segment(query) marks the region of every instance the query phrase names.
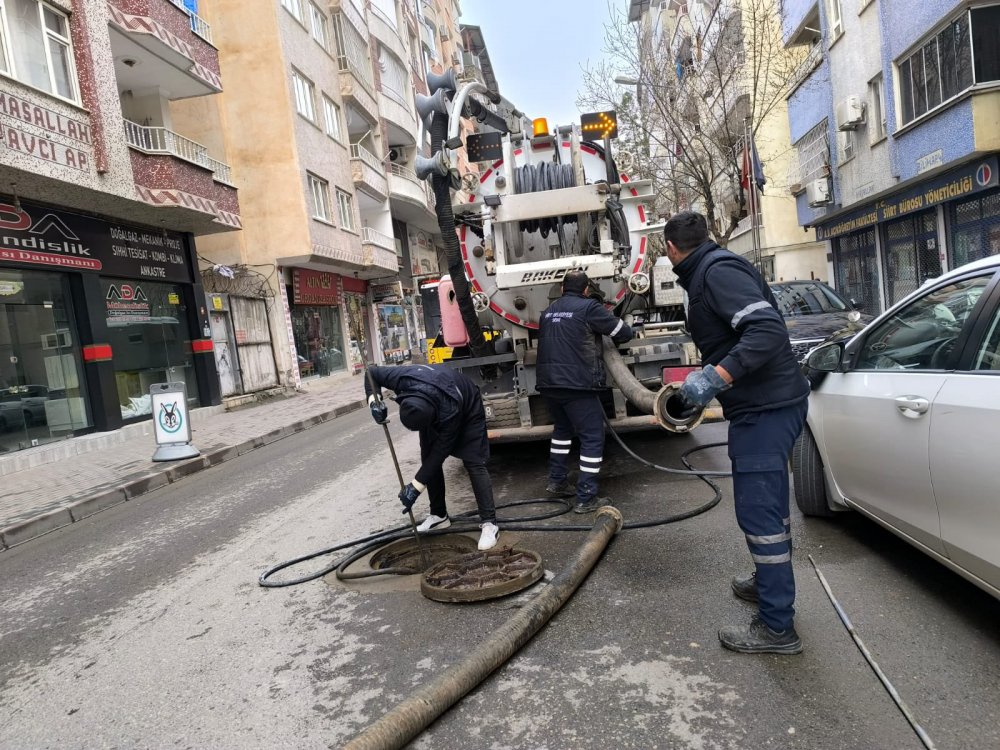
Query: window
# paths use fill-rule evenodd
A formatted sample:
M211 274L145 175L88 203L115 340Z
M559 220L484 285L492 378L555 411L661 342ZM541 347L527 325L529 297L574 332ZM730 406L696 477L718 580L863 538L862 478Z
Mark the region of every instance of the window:
M991 275L956 282L927 293L883 322L867 336L859 356L859 369L873 369L938 370L947 369L957 340L965 322L973 310L991 278Z
M831 42L836 40L842 35L843 31L841 4L840 0L827 0L828 20L829 35Z
M328 182L312 174L307 174L308 181L313 203L313 217L322 221L331 222L329 186Z
M326 134L339 142L342 141L341 120L341 108L332 100L327 96L323 94L323 105Z
M313 83L297 71L293 69L292 74L297 112L311 122L316 123L316 118L314 88Z
M325 49L329 51L329 42L328 21L326 16L314 3L310 2L309 6L311 33L314 39Z
M337 189L336 193L337 195L338 209L341 228L354 231L354 223L353 200L351 195L341 190Z
M960 95L975 84L1000 80L1000 13L1000 4L966 11L951 21L919 49L897 64L899 78L901 121L904 125Z
M984 341L975 358L972 369L981 370L1000 371L1000 308L995 313L989 330Z
M303 22L303 15L302 0L281 0L282 6L301 23Z
M78 98L68 16L61 11L38 0L0 0L0 70L28 85L75 102Z
M887 133L887 128L884 101L884 76L880 74L869 82L868 87L869 91L868 104L869 108L868 125L870 142L874 144L884 138Z
M847 130L849 131L838 131L837 135L838 145L838 164L844 164L855 156L855 131Z
M381 83L383 93L396 102L405 107L409 106L406 92L411 89L410 76L402 62L386 48L380 44L378 48L378 63L381 73Z

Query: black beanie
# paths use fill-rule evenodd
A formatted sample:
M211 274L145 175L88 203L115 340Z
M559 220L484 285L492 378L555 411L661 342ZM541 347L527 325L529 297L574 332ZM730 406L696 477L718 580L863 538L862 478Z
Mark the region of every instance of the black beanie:
M564 293L570 293L583 294L589 283L589 279L587 275L584 271L577 269L572 269L566 273L563 279L562 286Z
M429 427L433 423L435 412L433 404L424 396L420 394L409 394L399 400L399 417L402 424L409 430L416 431Z

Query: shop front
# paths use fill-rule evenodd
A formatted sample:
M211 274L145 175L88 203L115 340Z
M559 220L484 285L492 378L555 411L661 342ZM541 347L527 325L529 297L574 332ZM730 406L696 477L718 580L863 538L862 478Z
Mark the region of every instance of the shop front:
M863 311L876 314L901 300L928 280L946 271L977 259L1000 253L1000 193L997 155L973 160L961 167L905 187L866 206L844 212L816 227L818 240L831 240L834 274L838 290L856 301Z
M204 298L193 272L193 247L189 236L160 229L144 228L0 197L0 451L18 450L94 430L110 430L151 415L149 385L159 382L185 382L191 407L218 403L218 387Z
M290 314L300 376L304 378L312 376L327 376L347 369L348 359L344 344L344 321L341 308L342 293L340 277L336 274L299 268L291 268L292 281Z
M342 277L341 281L344 294L344 300L347 316L348 335L350 339L349 355L349 365L353 373L357 374L363 370L365 361L370 362L374 361L374 354L371 343L370 306L368 299L368 281L349 277Z
M407 320L402 284L398 281L371 285L371 294L377 317L379 347L384 364L398 364L411 360L412 348L408 331Z

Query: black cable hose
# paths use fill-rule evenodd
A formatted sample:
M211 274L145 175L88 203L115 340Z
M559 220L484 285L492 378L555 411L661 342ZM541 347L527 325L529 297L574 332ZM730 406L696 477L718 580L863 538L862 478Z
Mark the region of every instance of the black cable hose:
M392 574L413 575L412 569L392 568L352 573L345 572L349 566L375 549L395 540L410 537L410 526L398 526L289 560L267 569L259 577L259 586L274 588L291 586L315 580L335 571L339 580L349 580ZM690 455L706 449L724 446L727 442L717 442L693 447L682 454L681 459L687 470L659 466L640 457L628 448L612 429L612 434L631 457L652 468L669 473L696 476L715 491L711 500L690 510L650 520L626 522L621 529L626 530L647 528L679 522L704 513L716 506L722 499L722 489L708 477L730 476L730 472L704 471L695 469L687 459ZM498 509L535 505L558 504L560 509L553 512L519 518L499 519L503 529L513 531L558 532L591 531L592 525L571 524L561 525L539 525L534 522L561 516L571 509L570 503L563 499L542 498L518 501L497 505ZM274 574L298 564L359 545L364 546L322 569L298 578L275 581L270 580ZM478 511L469 511L453 517L460 524L445 530L428 532L425 537L469 532L477 527L473 520ZM469 526L461 526L461 521L469 521Z

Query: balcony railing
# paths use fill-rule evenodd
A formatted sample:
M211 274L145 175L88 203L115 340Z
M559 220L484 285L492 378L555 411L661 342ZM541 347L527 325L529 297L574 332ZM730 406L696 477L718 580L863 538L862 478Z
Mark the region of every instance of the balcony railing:
M794 92L811 73L817 67L821 64L823 57L823 51L821 43L816 43L811 46L806 56L793 71L789 78L788 94Z
M362 243L369 244L391 251L395 254L395 242L394 238L370 227L362 227Z
M752 228L752 215L748 215L739 221L736 227L731 234L731 239L750 231ZM762 228L763 226L763 214L758 213L758 226Z
M351 23L345 23L340 14L335 18L335 30L340 53L337 58L338 69L343 72L350 72L362 85L370 95L374 96L374 78L371 64L368 57L369 50L367 41ZM351 2L346 2L341 7L349 7Z
M227 184L232 185L231 170L229 166L209 156L207 147L162 127L143 126L126 119L124 125L126 140L129 145L143 152L153 154L168 154L210 170L215 180Z
M421 182L413 170L403 166L393 163L390 166L390 171L393 175L405 178L419 185L421 184Z
M185 6L183 0L169 0L176 6L185 12L190 18L191 30L206 41L212 44L212 37L210 25L203 19Z
M367 165L381 174L384 174L384 166L381 160L361 145L357 144L352 144L350 148L352 159L359 159Z

